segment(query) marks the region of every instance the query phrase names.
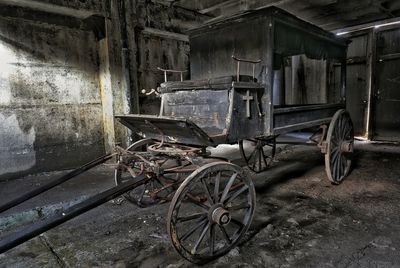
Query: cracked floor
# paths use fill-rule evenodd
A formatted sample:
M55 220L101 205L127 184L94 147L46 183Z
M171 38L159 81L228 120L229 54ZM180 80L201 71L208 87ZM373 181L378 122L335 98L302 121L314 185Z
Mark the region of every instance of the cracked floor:
M357 144L354 167L348 178L339 186L330 185L326 177L322 157L316 148L303 146L285 147L279 154L273 167L265 173L254 176L257 192L257 206L252 225L240 245L225 256L207 265L209 267L400 267L400 147L381 144ZM193 267L190 263L181 259L171 246L166 232L165 223L168 204L142 209L137 208L126 202L109 202L26 243L0 256L0 267ZM43 215L29 216L28 209L34 207L45 207L40 210L44 215L58 209L48 205L70 203L113 185L111 167L104 166L89 173L17 209L1 217L8 219L14 215L24 214L26 223ZM1 203L25 189L39 184L43 181L40 176L30 176L18 182L0 183ZM11 231L23 221L12 218L11 224L0 224L2 235ZM230 154L238 153L233 148ZM60 173L46 175L52 177Z

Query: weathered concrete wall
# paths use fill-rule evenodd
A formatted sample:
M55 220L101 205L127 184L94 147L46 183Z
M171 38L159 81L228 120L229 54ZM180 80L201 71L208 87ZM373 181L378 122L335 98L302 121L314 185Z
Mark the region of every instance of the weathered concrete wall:
M137 64L138 68L138 81L140 89L156 89L164 80L164 73L156 68L159 67L164 69L183 70L188 70L189 60L189 54L190 50L187 38L179 38L179 36L169 36L163 35L159 32L153 30L151 31L147 30L138 33L138 60ZM140 98L141 102L140 112L144 114L159 114L160 100L153 95L152 97L145 97L143 96ZM180 74L167 73L167 77L168 81L176 81L180 79ZM189 79L189 72L184 73L184 79Z
M125 0L126 9L125 14L128 42L126 49L123 49L121 27L120 0L23 0L19 1L7 0L18 7L11 10L13 15L3 12L0 17L0 180L15 177L23 174L75 167L102 154L105 150L110 151L115 143L126 146L130 139L130 133L126 128L113 120L113 115L139 111L139 91L143 88L153 88L163 81L163 75L155 69L159 67L174 69L186 69L188 65L189 45L183 32L209 18L190 11L151 1ZM99 41L92 30L98 31L98 27L103 27L101 21L91 29L87 29L87 24L78 25L86 22L85 15L99 14L105 16L105 36ZM143 98L141 102L142 111L153 114L158 113L159 105L158 100L153 98ZM124 51L128 53L130 82L124 78L124 62L121 56ZM43 14L48 14L51 18L48 22ZM39 17L41 22L33 22ZM61 21L57 23L58 15Z
M203 22L211 17L177 7L171 7L162 4L149 1L137 1L136 12L137 16L134 22L136 47L137 53L137 87L139 90L157 88L164 80L164 73L156 69L158 67L176 70L188 70L183 79L188 79L190 74L189 65L189 59L190 47L187 35L185 35L185 31L191 28L198 26ZM149 96L140 95L140 113L145 114L159 114L160 100L153 95ZM180 79L179 74L168 74L168 81L176 81Z
M18 19L0 18L0 157L0 179L10 178L18 174L72 167L94 158L104 152L102 121L102 109L99 91L98 66L98 44L92 32L34 23Z

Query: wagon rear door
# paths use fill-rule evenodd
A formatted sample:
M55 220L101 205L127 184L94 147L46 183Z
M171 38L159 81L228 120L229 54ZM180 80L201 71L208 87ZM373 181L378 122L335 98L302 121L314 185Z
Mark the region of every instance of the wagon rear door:
M377 80L374 97L375 101L373 116L374 135L373 139L377 140L394 141L400 141L400 86L400 72L399 68L400 64L400 29L393 29L379 32L377 42Z

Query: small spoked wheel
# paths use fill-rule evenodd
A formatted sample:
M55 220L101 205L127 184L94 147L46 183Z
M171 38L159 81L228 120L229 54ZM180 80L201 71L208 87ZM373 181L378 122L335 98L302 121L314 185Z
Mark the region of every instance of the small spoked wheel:
M326 143L325 165L328 178L334 184L339 184L348 174L350 170L352 161L354 140L354 134L353 125L349 113L343 109L336 112L329 126L327 134Z
M153 198L148 194L159 188L163 187L164 183L158 179L153 179L147 183L140 186L128 192L123 195L125 199L134 204L140 207L146 207L160 203L162 200L158 198ZM125 163L122 159L118 159L118 166L115 170L114 176L116 185L118 185L129 180L137 180L136 175L139 171L137 166L131 165L130 160ZM143 139L134 143L128 147L127 151L132 152L143 152L146 147L154 143L154 141L150 139Z
M242 158L245 162L248 168L255 173L259 173L264 171L268 169L271 164L276 151L276 147L275 138L267 140L262 140L258 139L249 141L256 145L250 147L250 151L245 148L243 140L239 141L239 147ZM264 149L265 145L271 147L271 152L269 153L265 152Z
M255 208L255 193L254 186L249 177L245 175L242 169L236 165L224 162L215 162L202 166L185 179L175 194L170 206L167 219L167 228L173 245L180 255L192 262L198 264L203 264L225 254L235 247L248 229L252 220Z

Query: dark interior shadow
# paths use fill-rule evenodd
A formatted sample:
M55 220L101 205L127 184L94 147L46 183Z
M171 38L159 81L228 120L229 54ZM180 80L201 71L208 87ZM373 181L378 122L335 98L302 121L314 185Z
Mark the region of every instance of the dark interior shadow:
M323 165L323 159L320 158L316 159L307 159L307 161L291 160L283 162L276 166L269 169L262 173L252 175L252 179L255 184L256 191L259 193L263 193L267 191L272 187L278 185L287 181L287 180L302 176L308 171L317 166Z

